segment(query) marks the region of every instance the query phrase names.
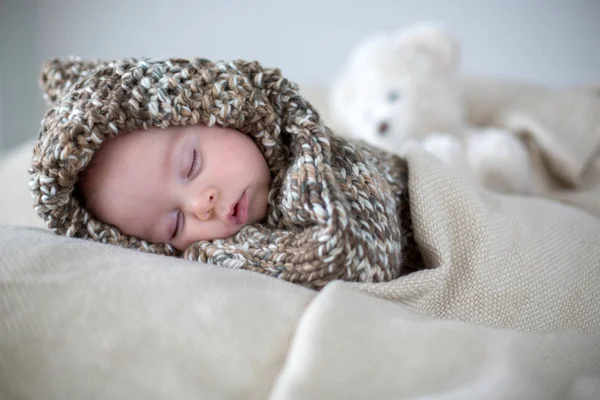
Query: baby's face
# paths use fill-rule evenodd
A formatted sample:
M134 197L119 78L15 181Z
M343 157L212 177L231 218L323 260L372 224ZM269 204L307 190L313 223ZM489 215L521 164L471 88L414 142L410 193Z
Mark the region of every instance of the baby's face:
M270 173L264 157L250 137L230 129L198 125L193 126L162 129L155 128L123 134L104 142L94 156L92 167L83 174L82 191L86 201L86 208L100 221L116 226L125 234L156 243L169 243L180 250L197 241L233 237L244 225L258 222L265 218L270 181Z

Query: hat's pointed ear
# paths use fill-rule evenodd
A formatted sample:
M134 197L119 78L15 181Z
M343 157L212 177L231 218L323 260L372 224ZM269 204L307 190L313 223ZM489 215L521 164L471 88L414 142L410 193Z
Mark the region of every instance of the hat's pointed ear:
M93 61L83 61L79 58L75 57L71 57L67 59L54 58L50 60L43 65L40 80L40 84L44 92L44 99L51 104L55 102L65 94L69 89L73 85L92 73L98 67L98 63Z

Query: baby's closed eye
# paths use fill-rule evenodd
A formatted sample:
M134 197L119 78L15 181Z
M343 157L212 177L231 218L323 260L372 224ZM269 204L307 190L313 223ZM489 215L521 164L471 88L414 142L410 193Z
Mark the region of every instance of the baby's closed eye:
M197 174L199 169L200 163L200 154L198 150L194 147L188 148L185 149L182 159L180 175L182 179L186 179L189 180L194 178Z
M170 240L172 240L177 237L178 234L182 231L184 223L183 214L181 211L176 211L171 218L170 226Z
M191 178L198 167L198 165L199 157L198 152L195 148L193 151L192 160L188 170L187 177L189 179Z

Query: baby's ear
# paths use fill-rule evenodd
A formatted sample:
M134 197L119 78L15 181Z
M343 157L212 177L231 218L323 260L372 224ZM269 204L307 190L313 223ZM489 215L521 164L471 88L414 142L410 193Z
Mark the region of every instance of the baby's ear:
M452 70L458 69L460 63L461 51L460 46L456 38L441 26L433 23L424 23L409 27L398 32L393 39L397 51L403 54L421 55L431 62L432 67L437 66Z
M69 88L92 73L98 66L98 62L94 61L89 61L85 62L77 57L71 57L67 59L54 58L48 61L43 65L40 80L40 84L44 92L44 99L50 104L55 102L67 92Z

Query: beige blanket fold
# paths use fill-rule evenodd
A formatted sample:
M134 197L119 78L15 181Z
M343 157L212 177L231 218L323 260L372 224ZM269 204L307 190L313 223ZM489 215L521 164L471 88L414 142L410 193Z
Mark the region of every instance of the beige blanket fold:
M600 342L595 334L560 333L556 334L538 334L486 328L457 321L446 321L413 313L403 306L371 297L351 289L341 283L334 283L326 287L309 306L301 319L285 365L275 384L270 400L331 399L353 400L372 399L456 400L471 399L500 400L594 400L600 398Z
M536 166L538 174L543 175L544 180L556 180L565 188L576 190L582 186L590 186L590 181L586 180L600 150L600 97L588 91L565 88L553 88L539 85L485 78L471 77L465 80L465 99L468 120L476 125L487 126L492 125L509 129L517 135L527 138L533 149L541 154L540 162ZM556 188L551 182L539 182L542 189ZM600 179L593 184L600 186Z
M164 256L151 255L93 242L59 236L47 230L0 226L0 400L125 399L133 400L176 399L265 399L283 363L298 320L315 293L300 286L247 271L226 269Z
M452 172L435 157L423 152L416 150L408 154L409 170L409 186L415 238L421 248L428 268L388 283L374 284L346 284L380 297L403 303L411 309L431 316L456 319L497 328L507 328L540 333L573 331L586 332L600 332L600 219L575 207L544 198L509 196L477 191Z

